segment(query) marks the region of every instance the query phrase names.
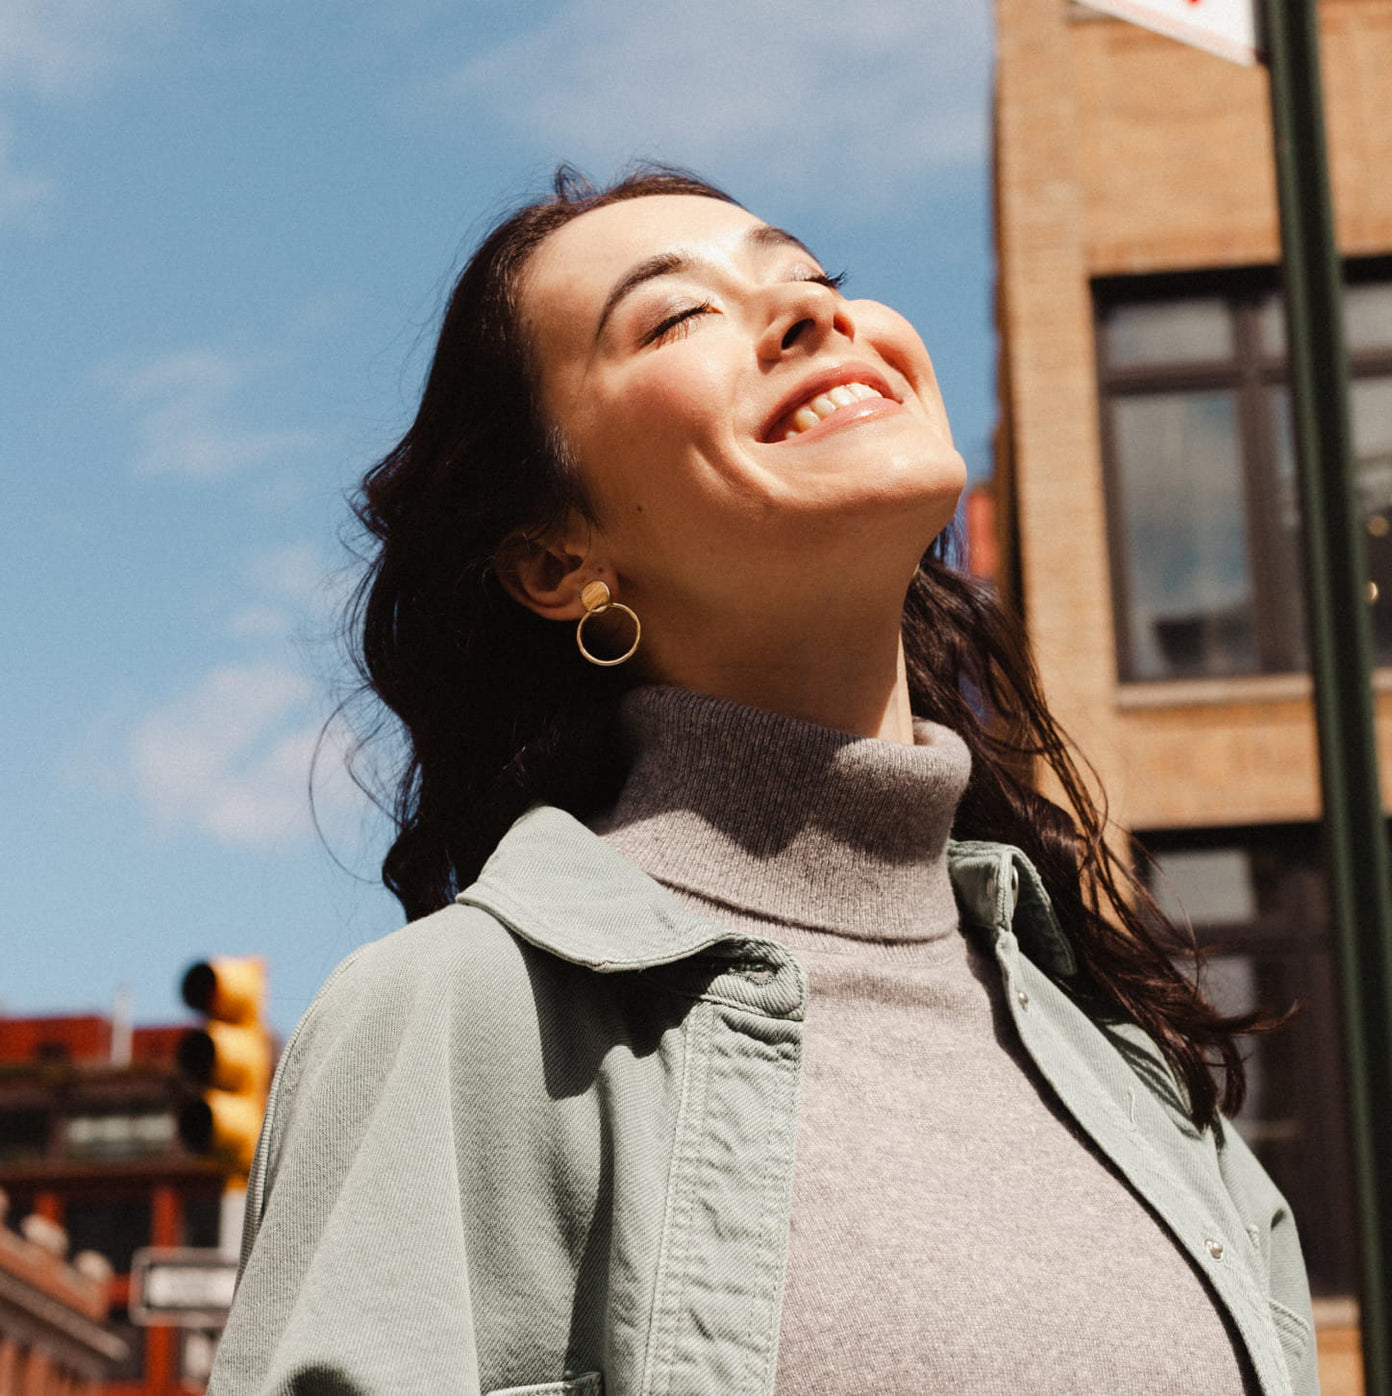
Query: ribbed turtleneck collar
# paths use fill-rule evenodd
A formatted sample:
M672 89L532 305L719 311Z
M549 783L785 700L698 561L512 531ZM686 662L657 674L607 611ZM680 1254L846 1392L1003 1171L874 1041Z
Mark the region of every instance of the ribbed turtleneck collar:
M956 912L946 861L946 841L971 768L968 750L956 733L932 723L915 722L915 746L855 736L682 689L643 686L624 698L623 725L633 764L616 806L591 826L620 852L661 883L746 918L871 940L900 941L934 939L956 929Z

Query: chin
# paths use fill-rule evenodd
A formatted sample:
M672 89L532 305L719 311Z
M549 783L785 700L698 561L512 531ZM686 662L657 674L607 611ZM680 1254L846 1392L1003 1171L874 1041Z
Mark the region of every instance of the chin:
M867 509L888 511L926 520L940 520L934 529L934 536L951 521L961 499L967 477L965 463L958 452L938 454L926 461L921 458L881 460L877 462L871 479L858 475L844 502L844 507L854 507L853 500L862 501Z

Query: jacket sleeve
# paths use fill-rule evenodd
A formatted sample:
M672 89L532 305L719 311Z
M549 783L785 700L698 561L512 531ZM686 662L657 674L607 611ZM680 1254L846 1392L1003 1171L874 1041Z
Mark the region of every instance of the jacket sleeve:
M449 993L426 974L384 973L373 946L346 961L326 984L288 1043L277 1072L251 1178L238 1289L208 1389L211 1396L287 1396L291 1393L378 1396L449 1392L479 1396L480 1387L456 1157L455 1110L451 1095Z
M1317 1351L1307 1273L1291 1208L1230 1121L1224 1121L1218 1144L1218 1159L1226 1186L1245 1223L1265 1277L1268 1302L1290 1374L1294 1396L1319 1396Z

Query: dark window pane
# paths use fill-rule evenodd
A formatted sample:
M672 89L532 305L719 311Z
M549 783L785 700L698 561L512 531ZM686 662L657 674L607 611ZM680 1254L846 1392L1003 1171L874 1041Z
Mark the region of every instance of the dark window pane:
M219 1245L222 1203L221 1194L191 1194L184 1197L184 1245L197 1248L211 1248Z
M1114 365L1129 366L1145 364L1208 361L1230 359L1234 353L1232 321L1226 302L1217 297L1135 303L1113 307L1106 317L1108 360Z
M1281 1011L1298 1002L1301 1010L1283 1030L1242 1041L1248 1088L1246 1103L1234 1123L1289 1200L1300 1225L1312 1287L1321 1295L1349 1295L1355 1282L1355 1229L1342 1098L1342 1072L1332 950L1327 931L1327 901L1319 864L1319 835L1313 826L1253 830L1235 839L1230 831L1164 832L1141 837L1152 853L1148 871L1151 889L1164 907L1182 901L1193 922L1198 942L1208 948L1201 981L1208 996L1222 1012L1241 1013L1260 1006Z
M1130 649L1127 677L1141 679L1247 673L1257 669L1235 395L1225 391L1122 396L1113 402L1119 492L1122 505L1124 563L1127 574Z
M46 1152L49 1124L48 1112L40 1109L0 1110L0 1161L7 1164L39 1160Z
M1236 1014L1259 1006L1284 1008L1299 1002L1302 1010L1288 1027L1273 1035L1248 1039L1243 1044L1248 1090L1246 1102L1234 1123L1290 1201L1301 1228L1312 1285L1317 1293L1349 1293L1353 1282L1354 1230L1343 1119L1338 1104L1339 1051L1328 948L1277 936L1246 938L1244 952L1215 954L1205 965L1203 986L1220 1010ZM1219 940L1232 935L1226 927Z
M89 1249L104 1255L118 1274L129 1273L132 1251L151 1243L151 1208L148 1198L133 1197L124 1200L96 1201L71 1200L65 1208L65 1225L69 1235L71 1253Z

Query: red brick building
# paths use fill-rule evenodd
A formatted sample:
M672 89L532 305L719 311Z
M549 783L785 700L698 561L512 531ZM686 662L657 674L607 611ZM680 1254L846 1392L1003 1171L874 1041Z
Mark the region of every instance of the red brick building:
M128 1356L127 1346L107 1325L111 1267L91 1251L66 1261L67 1238L60 1228L43 1218L31 1215L20 1222L22 1232L0 1225L0 1393L11 1396L95 1396L106 1373ZM0 1192L0 1220L6 1215L9 1200Z
M62 1228L56 1248L103 1257L113 1273L101 1286L103 1307L84 1310L94 1325L111 1312L103 1330L119 1339L98 1391L103 1396L164 1396L201 1389L201 1383L184 1379L205 1359L209 1344L167 1327L136 1328L128 1319L131 1254L141 1246L218 1246L225 1171L219 1163L189 1154L177 1140L177 1109L190 1093L176 1070L174 1052L184 1027L123 1028L102 1016L0 1019L0 1186L9 1198L8 1216L0 1243L0 1262L25 1244L17 1233L29 1216ZM62 1283L92 1299L75 1270Z

